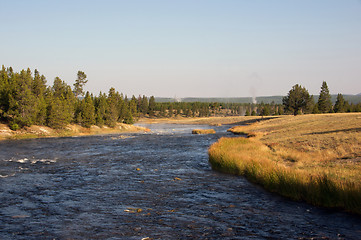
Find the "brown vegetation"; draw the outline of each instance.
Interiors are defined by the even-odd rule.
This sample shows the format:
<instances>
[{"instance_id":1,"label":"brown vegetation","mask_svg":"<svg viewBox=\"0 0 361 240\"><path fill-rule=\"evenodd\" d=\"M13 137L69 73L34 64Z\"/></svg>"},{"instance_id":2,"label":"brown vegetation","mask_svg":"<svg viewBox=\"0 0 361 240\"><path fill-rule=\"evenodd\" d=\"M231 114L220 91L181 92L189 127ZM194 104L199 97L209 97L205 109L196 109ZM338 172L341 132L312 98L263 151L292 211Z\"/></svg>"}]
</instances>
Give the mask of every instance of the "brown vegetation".
<instances>
[{"instance_id":1,"label":"brown vegetation","mask_svg":"<svg viewBox=\"0 0 361 240\"><path fill-rule=\"evenodd\" d=\"M192 129L192 134L214 134L217 132L213 129L194 129L193 131Z\"/></svg>"},{"instance_id":2,"label":"brown vegetation","mask_svg":"<svg viewBox=\"0 0 361 240\"><path fill-rule=\"evenodd\" d=\"M298 200L305 200L313 204L331 207L340 207L353 212L361 213L361 161L361 114L326 114L320 115L284 116L244 126L233 127L230 131L240 134L246 134L252 138L242 138L222 139L211 147L209 151L210 159L213 168L231 173L244 175L251 180L260 184L270 190Z\"/></svg>"}]
</instances>

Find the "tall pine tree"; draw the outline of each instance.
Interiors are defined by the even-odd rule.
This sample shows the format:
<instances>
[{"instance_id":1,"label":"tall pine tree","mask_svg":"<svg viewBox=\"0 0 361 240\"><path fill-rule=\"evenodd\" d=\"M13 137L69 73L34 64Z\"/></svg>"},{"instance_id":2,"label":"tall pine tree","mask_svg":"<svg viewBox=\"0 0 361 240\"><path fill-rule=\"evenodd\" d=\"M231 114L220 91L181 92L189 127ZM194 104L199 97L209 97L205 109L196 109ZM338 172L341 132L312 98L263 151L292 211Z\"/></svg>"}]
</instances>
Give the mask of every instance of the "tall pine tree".
<instances>
[{"instance_id":1,"label":"tall pine tree","mask_svg":"<svg viewBox=\"0 0 361 240\"><path fill-rule=\"evenodd\" d=\"M303 87L297 84L292 87L287 96L283 98L283 105L285 106L285 110L292 113L295 116L301 113L303 113L307 111L308 107L310 104L309 102L313 100L312 99L309 94L306 88Z\"/></svg>"},{"instance_id":2,"label":"tall pine tree","mask_svg":"<svg viewBox=\"0 0 361 240\"><path fill-rule=\"evenodd\" d=\"M82 120L81 125L84 127L88 128L95 124L96 123L95 118L95 109L94 105L93 100L89 92L87 92L84 99L81 102L81 114Z\"/></svg>"},{"instance_id":3,"label":"tall pine tree","mask_svg":"<svg viewBox=\"0 0 361 240\"><path fill-rule=\"evenodd\" d=\"M332 105L331 98L327 84L325 81L323 81L317 105L318 109L320 113L328 113L332 111Z\"/></svg>"},{"instance_id":4,"label":"tall pine tree","mask_svg":"<svg viewBox=\"0 0 361 240\"><path fill-rule=\"evenodd\" d=\"M83 96L84 96L84 85L89 81L85 78L87 78L87 76L84 72L80 71L78 71L77 76L77 78L74 84L74 94L76 97Z\"/></svg>"},{"instance_id":5,"label":"tall pine tree","mask_svg":"<svg viewBox=\"0 0 361 240\"><path fill-rule=\"evenodd\" d=\"M345 112L346 110L346 103L342 94L339 93L337 96L337 97L334 108L334 112L339 113Z\"/></svg>"}]
</instances>

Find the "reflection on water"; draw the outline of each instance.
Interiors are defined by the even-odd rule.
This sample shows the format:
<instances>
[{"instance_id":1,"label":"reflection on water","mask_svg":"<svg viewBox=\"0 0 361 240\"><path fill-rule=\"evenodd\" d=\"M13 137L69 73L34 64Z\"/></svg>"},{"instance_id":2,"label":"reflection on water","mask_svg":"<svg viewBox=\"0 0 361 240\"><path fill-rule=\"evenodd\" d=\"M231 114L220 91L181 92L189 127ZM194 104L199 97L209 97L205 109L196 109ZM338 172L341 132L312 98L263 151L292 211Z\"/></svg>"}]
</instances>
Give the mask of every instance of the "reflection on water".
<instances>
[{"instance_id":1,"label":"reflection on water","mask_svg":"<svg viewBox=\"0 0 361 240\"><path fill-rule=\"evenodd\" d=\"M149 126L153 132L146 134L130 134L125 137L117 135L68 138L40 139L0 142L0 239L140 239L144 238L161 239L294 239L304 238L358 239L361 234L361 217L318 208L302 203L293 202L266 192L241 177L227 175L212 171L208 163L207 148L220 137L228 135L226 131L227 127L214 127L218 133L214 135L192 135L191 130L200 126L158 124Z\"/></svg>"}]
</instances>

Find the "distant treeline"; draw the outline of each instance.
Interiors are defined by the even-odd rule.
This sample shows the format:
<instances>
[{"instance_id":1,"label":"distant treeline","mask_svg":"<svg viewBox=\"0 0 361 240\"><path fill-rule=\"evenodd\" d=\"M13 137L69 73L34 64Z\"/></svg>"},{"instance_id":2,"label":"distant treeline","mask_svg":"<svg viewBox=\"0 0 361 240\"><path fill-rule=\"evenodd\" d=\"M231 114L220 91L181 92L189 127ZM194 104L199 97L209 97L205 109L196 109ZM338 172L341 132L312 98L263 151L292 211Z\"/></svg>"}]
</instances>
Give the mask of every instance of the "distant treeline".
<instances>
[{"instance_id":1,"label":"distant treeline","mask_svg":"<svg viewBox=\"0 0 361 240\"><path fill-rule=\"evenodd\" d=\"M155 105L155 110L152 115L158 117L175 117L179 116L186 117L197 117L220 116L247 116L254 115L252 116L263 115L277 115L284 114L284 109L282 104L266 104L234 103L202 102L157 102Z\"/></svg>"},{"instance_id":2,"label":"distant treeline","mask_svg":"<svg viewBox=\"0 0 361 240\"><path fill-rule=\"evenodd\" d=\"M254 98L250 97L241 97L237 98L233 97L216 98L178 98L180 99L174 98L155 97L156 102L178 102L176 101L183 102L201 102L208 103L212 102L227 103L245 103L243 104L253 103L255 100L257 103L272 104L270 103L278 104L282 104L283 102L283 97L285 96L259 96ZM350 104L354 104L361 103L361 94L357 94L359 95L343 95L344 99L350 103ZM337 94L330 95L331 97L331 101L334 105L337 99L337 95ZM318 99L320 95L313 95L314 99Z\"/></svg>"},{"instance_id":3,"label":"distant treeline","mask_svg":"<svg viewBox=\"0 0 361 240\"><path fill-rule=\"evenodd\" d=\"M329 94L327 83L323 82L321 89L320 94L316 96L309 95L308 90L297 84L291 89L287 96L283 97L278 96L257 98L258 103L249 103L254 99L250 98L187 98L183 99L157 98L156 100L155 111L151 114L160 117L171 117L176 116L193 117L216 116L237 116L242 115L251 116L267 116L272 115L295 114L293 115L302 114L337 113L346 112L361 112L361 96L353 96L352 100L360 99L357 103L350 102L341 94L333 96ZM265 102L259 100L267 100Z\"/></svg>"}]
</instances>

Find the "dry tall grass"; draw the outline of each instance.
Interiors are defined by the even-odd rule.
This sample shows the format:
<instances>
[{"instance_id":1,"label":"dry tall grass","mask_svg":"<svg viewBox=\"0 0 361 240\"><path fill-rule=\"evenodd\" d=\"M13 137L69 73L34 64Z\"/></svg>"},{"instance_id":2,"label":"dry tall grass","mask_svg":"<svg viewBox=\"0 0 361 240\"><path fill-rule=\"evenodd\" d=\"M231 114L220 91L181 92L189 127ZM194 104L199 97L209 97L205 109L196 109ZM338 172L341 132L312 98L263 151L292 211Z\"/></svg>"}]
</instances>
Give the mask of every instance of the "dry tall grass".
<instances>
[{"instance_id":1,"label":"dry tall grass","mask_svg":"<svg viewBox=\"0 0 361 240\"><path fill-rule=\"evenodd\" d=\"M217 132L213 129L194 129L193 131L192 129L192 134L214 134Z\"/></svg>"},{"instance_id":2,"label":"dry tall grass","mask_svg":"<svg viewBox=\"0 0 361 240\"><path fill-rule=\"evenodd\" d=\"M232 173L244 175L251 180L260 184L270 190L298 200L304 200L316 205L331 207L340 207L352 212L361 213L361 114L329 114L323 115L284 116L278 118L260 122L246 126L238 126L231 129L232 133L248 133L253 138L235 138L231 139L223 138L209 149L210 161L214 169Z\"/></svg>"}]
</instances>

